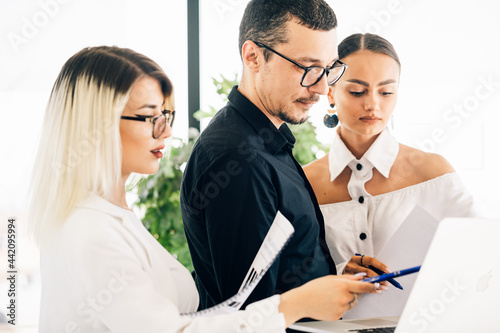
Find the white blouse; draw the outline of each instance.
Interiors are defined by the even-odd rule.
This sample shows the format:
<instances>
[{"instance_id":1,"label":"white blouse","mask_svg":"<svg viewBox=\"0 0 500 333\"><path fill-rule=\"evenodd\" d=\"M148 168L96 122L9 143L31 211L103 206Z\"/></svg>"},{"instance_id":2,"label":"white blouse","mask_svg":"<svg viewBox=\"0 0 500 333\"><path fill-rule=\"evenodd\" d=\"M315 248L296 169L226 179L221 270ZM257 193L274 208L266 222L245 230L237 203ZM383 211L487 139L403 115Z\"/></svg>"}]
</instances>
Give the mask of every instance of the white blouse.
<instances>
[{"instance_id":1,"label":"white blouse","mask_svg":"<svg viewBox=\"0 0 500 333\"><path fill-rule=\"evenodd\" d=\"M96 195L79 206L65 222L61 229L53 235L49 245L41 246L41 263L42 289L39 331L48 333L71 332L233 332L284 332L285 322L283 314L278 312L279 294L248 306L246 310L224 315L192 319L179 314L197 311L199 299L197 289L189 271L168 253L145 228L133 212L114 205Z\"/></svg>"},{"instance_id":2,"label":"white blouse","mask_svg":"<svg viewBox=\"0 0 500 333\"><path fill-rule=\"evenodd\" d=\"M456 173L449 173L427 181L395 191L379 195L373 196L366 191L364 185L373 175L373 168L377 169L385 178L389 177L390 171L399 151L399 144L386 128L359 161L356 159L342 141L336 131L329 155L329 166L331 181L335 180L347 165L353 170L348 185L348 191L352 199L350 201L321 205L320 208L324 216L326 236L328 246L337 266L337 271L341 274L346 264L355 253L361 253L370 256L375 257L414 208L419 205L426 210L439 221L446 217L462 217L477 216L472 197L468 192Z\"/></svg>"}]
</instances>

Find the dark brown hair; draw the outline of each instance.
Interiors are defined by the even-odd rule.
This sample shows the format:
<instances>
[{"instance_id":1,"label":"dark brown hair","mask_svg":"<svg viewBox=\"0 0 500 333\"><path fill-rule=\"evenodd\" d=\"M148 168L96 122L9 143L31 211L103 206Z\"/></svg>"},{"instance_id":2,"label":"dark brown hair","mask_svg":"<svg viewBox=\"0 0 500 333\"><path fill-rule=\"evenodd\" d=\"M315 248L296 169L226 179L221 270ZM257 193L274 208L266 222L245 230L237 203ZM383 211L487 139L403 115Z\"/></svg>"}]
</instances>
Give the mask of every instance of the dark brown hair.
<instances>
[{"instance_id":1,"label":"dark brown hair","mask_svg":"<svg viewBox=\"0 0 500 333\"><path fill-rule=\"evenodd\" d=\"M297 19L299 24L314 30L329 31L337 27L337 20L334 12L330 6L323 0L252 0L248 4L245 10L239 29L239 51L241 56L242 45L248 40L262 43L272 48L278 44L286 43L289 38L286 34L285 23L293 19ZM267 50L263 50L266 62L269 58L271 52Z\"/></svg>"},{"instance_id":2,"label":"dark brown hair","mask_svg":"<svg viewBox=\"0 0 500 333\"><path fill-rule=\"evenodd\" d=\"M75 94L75 84L80 77L86 77L94 82L99 87L104 86L109 87L113 87L116 93L126 93L140 76L149 76L157 80L160 84L164 97L169 97L172 92L172 84L164 72L158 64L149 58L141 54L130 49L113 46L86 47L74 55L65 63L54 85L53 91L57 89L63 82L67 80L69 89Z\"/></svg>"},{"instance_id":3,"label":"dark brown hair","mask_svg":"<svg viewBox=\"0 0 500 333\"><path fill-rule=\"evenodd\" d=\"M339 59L341 60L350 55L360 50L368 50L377 53L381 53L389 56L395 60L401 69L401 64L398 56L392 44L384 38L378 35L369 33L364 34L358 33L359 34L354 34L347 37L340 43L338 49Z\"/></svg>"}]
</instances>

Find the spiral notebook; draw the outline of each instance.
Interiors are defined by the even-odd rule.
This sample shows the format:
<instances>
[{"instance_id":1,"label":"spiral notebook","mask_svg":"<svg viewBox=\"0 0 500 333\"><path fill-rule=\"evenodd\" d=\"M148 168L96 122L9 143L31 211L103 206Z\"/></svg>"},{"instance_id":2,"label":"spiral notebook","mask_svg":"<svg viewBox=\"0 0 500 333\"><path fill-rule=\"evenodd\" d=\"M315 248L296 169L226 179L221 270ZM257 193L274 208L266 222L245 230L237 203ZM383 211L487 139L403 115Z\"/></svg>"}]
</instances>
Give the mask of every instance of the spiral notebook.
<instances>
[{"instance_id":1,"label":"spiral notebook","mask_svg":"<svg viewBox=\"0 0 500 333\"><path fill-rule=\"evenodd\" d=\"M219 304L204 310L196 312L181 314L184 316L194 317L203 316L212 316L230 313L239 310L278 256L294 232L292 224L278 211L276 216L244 279L237 294Z\"/></svg>"}]
</instances>

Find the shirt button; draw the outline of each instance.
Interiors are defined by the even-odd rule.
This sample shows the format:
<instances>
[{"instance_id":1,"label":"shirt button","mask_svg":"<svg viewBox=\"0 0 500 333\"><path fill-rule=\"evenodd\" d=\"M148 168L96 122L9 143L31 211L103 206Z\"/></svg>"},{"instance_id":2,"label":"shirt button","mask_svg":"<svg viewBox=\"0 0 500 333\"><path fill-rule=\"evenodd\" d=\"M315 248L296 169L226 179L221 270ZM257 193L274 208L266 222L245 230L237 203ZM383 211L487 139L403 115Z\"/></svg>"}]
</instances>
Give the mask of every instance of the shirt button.
<instances>
[{"instance_id":1,"label":"shirt button","mask_svg":"<svg viewBox=\"0 0 500 333\"><path fill-rule=\"evenodd\" d=\"M360 237L361 240L365 240L367 237L368 236L364 233L361 233L359 237Z\"/></svg>"},{"instance_id":2,"label":"shirt button","mask_svg":"<svg viewBox=\"0 0 500 333\"><path fill-rule=\"evenodd\" d=\"M361 170L363 166L359 163L356 165L356 168L359 172Z\"/></svg>"},{"instance_id":3,"label":"shirt button","mask_svg":"<svg viewBox=\"0 0 500 333\"><path fill-rule=\"evenodd\" d=\"M364 198L365 197L361 196L358 198L358 202L361 204L365 203L364 202Z\"/></svg>"}]
</instances>

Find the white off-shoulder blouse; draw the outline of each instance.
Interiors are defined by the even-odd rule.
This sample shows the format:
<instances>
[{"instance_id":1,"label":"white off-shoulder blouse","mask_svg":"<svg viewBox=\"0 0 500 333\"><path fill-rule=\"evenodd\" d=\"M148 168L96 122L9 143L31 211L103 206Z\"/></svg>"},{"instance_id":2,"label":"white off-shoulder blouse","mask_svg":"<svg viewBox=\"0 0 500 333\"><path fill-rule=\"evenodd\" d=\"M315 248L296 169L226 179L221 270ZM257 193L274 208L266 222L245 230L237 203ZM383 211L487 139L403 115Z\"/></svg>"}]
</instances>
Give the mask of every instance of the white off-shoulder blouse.
<instances>
[{"instance_id":1,"label":"white off-shoulder blouse","mask_svg":"<svg viewBox=\"0 0 500 333\"><path fill-rule=\"evenodd\" d=\"M341 274L346 264L356 252L375 257L414 208L419 205L439 221L447 217L466 217L479 215L474 206L473 198L455 172L446 174L430 180L395 191L379 195L373 196L366 191L364 185L373 175L373 168L377 169L387 179L399 151L399 144L386 128L359 161L356 159L342 141L336 131L329 155L329 169L332 182L348 166L353 170L347 187L352 200L344 202L320 205L324 218L327 243L337 266L337 271Z\"/></svg>"}]
</instances>

